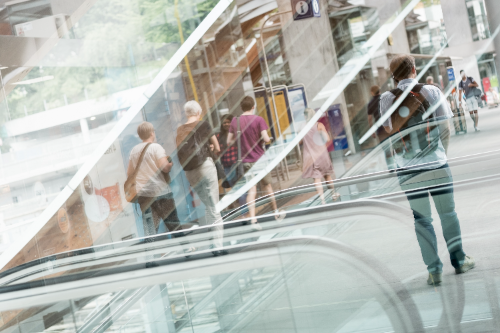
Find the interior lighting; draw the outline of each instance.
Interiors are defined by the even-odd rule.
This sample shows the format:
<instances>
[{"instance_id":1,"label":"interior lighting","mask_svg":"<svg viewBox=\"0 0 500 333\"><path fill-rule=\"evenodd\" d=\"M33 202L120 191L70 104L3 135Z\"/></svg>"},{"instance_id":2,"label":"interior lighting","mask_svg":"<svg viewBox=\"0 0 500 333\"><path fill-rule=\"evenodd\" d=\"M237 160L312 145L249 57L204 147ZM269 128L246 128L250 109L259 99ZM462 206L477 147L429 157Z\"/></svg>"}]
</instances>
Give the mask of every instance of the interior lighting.
<instances>
[{"instance_id":1,"label":"interior lighting","mask_svg":"<svg viewBox=\"0 0 500 333\"><path fill-rule=\"evenodd\" d=\"M97 118L94 116L89 119L91 120L95 120Z\"/></svg>"}]
</instances>

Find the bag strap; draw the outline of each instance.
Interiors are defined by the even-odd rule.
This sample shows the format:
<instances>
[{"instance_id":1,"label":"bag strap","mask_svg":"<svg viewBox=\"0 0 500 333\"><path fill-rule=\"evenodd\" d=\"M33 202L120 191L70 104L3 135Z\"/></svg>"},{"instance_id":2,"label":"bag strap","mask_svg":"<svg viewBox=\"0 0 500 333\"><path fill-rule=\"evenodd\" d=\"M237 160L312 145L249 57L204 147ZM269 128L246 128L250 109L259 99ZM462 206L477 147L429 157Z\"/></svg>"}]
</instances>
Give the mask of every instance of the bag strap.
<instances>
[{"instance_id":1,"label":"bag strap","mask_svg":"<svg viewBox=\"0 0 500 333\"><path fill-rule=\"evenodd\" d=\"M236 117L237 121L237 148L238 152L237 155L239 165L242 161L241 156L241 142L240 140L241 136L240 121L240 117Z\"/></svg>"},{"instance_id":2,"label":"bag strap","mask_svg":"<svg viewBox=\"0 0 500 333\"><path fill-rule=\"evenodd\" d=\"M143 160L146 152L148 148L151 144L152 143L147 143L145 147L144 147L142 151L135 169L132 175L134 178L136 177Z\"/></svg>"}]
</instances>

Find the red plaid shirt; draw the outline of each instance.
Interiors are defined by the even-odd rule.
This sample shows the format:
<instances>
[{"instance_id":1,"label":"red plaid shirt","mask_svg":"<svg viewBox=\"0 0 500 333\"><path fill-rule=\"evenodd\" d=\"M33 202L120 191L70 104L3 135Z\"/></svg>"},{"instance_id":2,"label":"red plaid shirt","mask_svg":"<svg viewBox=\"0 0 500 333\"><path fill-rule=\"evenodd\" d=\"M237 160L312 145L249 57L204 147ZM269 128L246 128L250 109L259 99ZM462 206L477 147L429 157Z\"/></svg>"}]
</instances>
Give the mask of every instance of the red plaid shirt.
<instances>
[{"instance_id":1,"label":"red plaid shirt","mask_svg":"<svg viewBox=\"0 0 500 333\"><path fill-rule=\"evenodd\" d=\"M221 156L220 159L221 162L224 167L232 167L237 161L237 153L238 153L236 144L231 146L228 149L227 144L223 144L220 139L220 134L219 132L216 136L218 140L220 147L221 152L220 152L219 156Z\"/></svg>"}]
</instances>

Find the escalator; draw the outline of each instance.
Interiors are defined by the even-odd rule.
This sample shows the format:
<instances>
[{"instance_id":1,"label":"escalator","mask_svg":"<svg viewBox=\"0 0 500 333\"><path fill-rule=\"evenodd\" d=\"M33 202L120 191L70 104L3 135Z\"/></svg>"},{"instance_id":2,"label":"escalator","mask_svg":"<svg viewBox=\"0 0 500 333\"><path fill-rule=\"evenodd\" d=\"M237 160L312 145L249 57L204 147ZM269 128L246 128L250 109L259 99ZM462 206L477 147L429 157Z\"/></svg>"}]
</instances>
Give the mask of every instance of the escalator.
<instances>
[{"instance_id":1,"label":"escalator","mask_svg":"<svg viewBox=\"0 0 500 333\"><path fill-rule=\"evenodd\" d=\"M438 329L445 330L457 324L457 318L468 317L488 327L494 327L492 302L496 302L497 282L487 285L483 301L474 312L466 304L466 283L480 289L484 286L482 278L472 275L469 281L459 280L443 288L437 298L434 290L415 287L415 277L422 277L420 255L414 241L413 218L409 209L404 206L404 194L393 183L397 174L393 170L342 178L335 182L337 192L344 187L376 182L377 191L368 190L334 203L321 204L313 184L276 193L278 203L299 197L302 203L286 206L286 219L277 222L272 214L259 216L263 231L254 232L246 225L247 220L239 218L245 209L236 210L225 217L224 243L229 255L214 258L210 250L212 234L206 227L67 252L33 261L4 272L0 276L0 309L14 315L0 327L1 332L47 331L90 332L166 331L170 332L197 331L217 332L298 331L315 327L315 332L354 332L362 330L408 332ZM448 160L454 173L456 191L466 191L477 186L486 190L497 185L500 176L496 171L500 152L496 151ZM445 291L457 296L459 311L451 310ZM257 207L267 205L270 198L260 198L256 203ZM458 324L464 331L468 331L471 321ZM398 236L389 241L384 237L388 232ZM198 247L197 253L186 252L191 247ZM433 316L424 309L431 304ZM492 236L476 235L479 241ZM336 250L325 254L325 246ZM405 265L400 268L401 258L405 258ZM413 173L411 169L398 172Z\"/></svg>"},{"instance_id":2,"label":"escalator","mask_svg":"<svg viewBox=\"0 0 500 333\"><path fill-rule=\"evenodd\" d=\"M227 246L228 256L213 258L209 248L191 256L177 253L183 244L166 244L181 238L136 244L113 252L98 248L92 255L73 253L62 260L61 266L67 267L65 273L58 277L52 277L60 267L57 259L53 260L52 269L46 269L43 276L27 268L16 272L24 271L24 279L5 283L5 278L16 273L7 271L2 278L2 303L24 305L16 320L21 327L25 321L35 325L34 317L44 318L38 322L39 327L59 329L68 315L78 318L85 317L82 324L78 321L78 332L99 332L124 330L123 325L133 326L139 318L133 316L138 306L147 307L161 298L164 303L166 296L177 317L171 323L178 333L193 325L214 325L214 320L226 330L230 328L235 331L251 322L261 306L272 303L284 295L283 280L294 279L305 271L304 265L295 256L304 257L319 241L339 245L328 239L342 233L351 218L338 216L338 222L318 221L319 211L314 218L300 221L291 218L257 233L250 233L243 227L229 229L224 241L233 244ZM190 245L202 246L207 243L207 234L197 240L190 240ZM178 295L180 286L176 282L179 278L185 281L182 285L184 300ZM380 213L387 209L386 203L378 203ZM12 327L5 323L2 331L9 332ZM307 234L322 236L327 238L307 238ZM341 211L348 210L360 210L355 207L344 207ZM187 311L181 310L184 302L188 304ZM307 233L312 228L318 228L317 232ZM91 256L92 263L83 268ZM48 295L52 304L46 306ZM27 309L25 304L34 304Z\"/></svg>"}]
</instances>

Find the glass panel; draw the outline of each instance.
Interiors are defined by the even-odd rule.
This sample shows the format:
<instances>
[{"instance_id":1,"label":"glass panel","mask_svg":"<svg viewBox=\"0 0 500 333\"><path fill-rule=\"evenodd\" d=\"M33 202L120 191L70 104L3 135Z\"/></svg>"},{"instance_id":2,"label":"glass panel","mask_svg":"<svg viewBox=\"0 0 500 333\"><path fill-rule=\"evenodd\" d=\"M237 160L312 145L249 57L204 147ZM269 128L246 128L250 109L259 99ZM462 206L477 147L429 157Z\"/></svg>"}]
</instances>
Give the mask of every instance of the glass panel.
<instances>
[{"instance_id":1,"label":"glass panel","mask_svg":"<svg viewBox=\"0 0 500 333\"><path fill-rule=\"evenodd\" d=\"M500 102L497 70L500 14L491 1L409 0L405 2L384 0L216 1L99 0L95 1L3 1L0 15L0 59L0 293L5 300L2 325L15 331L166 331L334 331L468 331L479 322L483 331L497 331L496 280L478 268L494 264L498 170L497 110ZM16 293L37 294L42 290L59 302L22 309Z\"/></svg>"}]
</instances>

